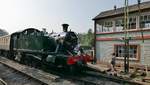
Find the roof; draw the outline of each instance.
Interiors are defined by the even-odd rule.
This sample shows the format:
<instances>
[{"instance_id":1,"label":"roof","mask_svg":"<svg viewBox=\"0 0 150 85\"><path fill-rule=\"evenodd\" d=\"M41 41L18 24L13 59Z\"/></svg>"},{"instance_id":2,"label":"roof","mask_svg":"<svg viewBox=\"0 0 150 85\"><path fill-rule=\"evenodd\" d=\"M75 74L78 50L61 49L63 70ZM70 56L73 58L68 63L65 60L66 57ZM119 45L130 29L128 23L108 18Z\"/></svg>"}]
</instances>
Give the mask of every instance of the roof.
<instances>
[{"instance_id":1,"label":"roof","mask_svg":"<svg viewBox=\"0 0 150 85\"><path fill-rule=\"evenodd\" d=\"M2 29L0 29L0 36L8 35L8 32L6 30Z\"/></svg>"},{"instance_id":2,"label":"roof","mask_svg":"<svg viewBox=\"0 0 150 85\"><path fill-rule=\"evenodd\" d=\"M112 10L104 11L99 14L94 18L92 19L95 20L100 19L112 16L122 14L124 13L124 7L120 7L122 8L117 8L116 10ZM150 9L150 1L146 1L148 2L144 2L140 4L140 8L141 10L146 9ZM127 8L129 8L129 12L134 12L138 11L138 4L133 4L135 5L131 5Z\"/></svg>"},{"instance_id":3,"label":"roof","mask_svg":"<svg viewBox=\"0 0 150 85\"><path fill-rule=\"evenodd\" d=\"M22 32L28 31L28 30L40 32L38 29L32 28L26 28L28 29L24 29Z\"/></svg>"},{"instance_id":4,"label":"roof","mask_svg":"<svg viewBox=\"0 0 150 85\"><path fill-rule=\"evenodd\" d=\"M18 34L22 32L28 31L29 30L33 31L36 30L37 32L41 32L37 29L33 28L29 28L22 30L12 33L12 35Z\"/></svg>"}]
</instances>

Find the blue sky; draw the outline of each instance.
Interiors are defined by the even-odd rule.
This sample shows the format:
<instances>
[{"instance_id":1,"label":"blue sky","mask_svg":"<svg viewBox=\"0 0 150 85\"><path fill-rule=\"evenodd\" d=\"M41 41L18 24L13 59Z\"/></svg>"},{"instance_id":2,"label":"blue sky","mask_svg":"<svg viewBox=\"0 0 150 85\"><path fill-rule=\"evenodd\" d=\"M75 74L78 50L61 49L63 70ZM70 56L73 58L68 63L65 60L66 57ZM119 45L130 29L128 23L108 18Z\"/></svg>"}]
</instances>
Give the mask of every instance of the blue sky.
<instances>
[{"instance_id":1,"label":"blue sky","mask_svg":"<svg viewBox=\"0 0 150 85\"><path fill-rule=\"evenodd\" d=\"M90 28L94 29L93 24L92 18L93 18L98 14L103 11L111 9L113 9L114 5L117 5L117 7L122 7L124 4L124 0L0 0L0 28L3 29L4 29L10 33L12 33L19 30L24 30L22 29L33 27L31 28L36 28L40 30L43 28L46 28L48 32L51 32L53 30L56 32L61 32L61 24L63 23L67 23L71 26L69 26L70 29L79 33L88 32L86 31ZM133 4L137 3L137 0L129 0L129 4ZM150 0L140 0L143 1L150 1Z\"/></svg>"}]
</instances>

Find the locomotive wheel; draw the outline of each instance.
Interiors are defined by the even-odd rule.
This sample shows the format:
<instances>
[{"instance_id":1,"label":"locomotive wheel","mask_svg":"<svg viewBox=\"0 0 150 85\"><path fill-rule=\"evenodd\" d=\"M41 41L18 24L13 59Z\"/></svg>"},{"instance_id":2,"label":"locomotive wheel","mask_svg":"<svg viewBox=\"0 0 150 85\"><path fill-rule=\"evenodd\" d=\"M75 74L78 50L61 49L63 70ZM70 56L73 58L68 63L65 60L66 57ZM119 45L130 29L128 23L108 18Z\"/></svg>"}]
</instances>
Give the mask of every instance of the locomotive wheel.
<instances>
[{"instance_id":1,"label":"locomotive wheel","mask_svg":"<svg viewBox=\"0 0 150 85\"><path fill-rule=\"evenodd\" d=\"M2 51L0 49L0 55L2 55Z\"/></svg>"},{"instance_id":2,"label":"locomotive wheel","mask_svg":"<svg viewBox=\"0 0 150 85\"><path fill-rule=\"evenodd\" d=\"M77 71L77 70L76 66L72 65L70 66L69 67L69 73L73 75L75 75Z\"/></svg>"},{"instance_id":3,"label":"locomotive wheel","mask_svg":"<svg viewBox=\"0 0 150 85\"><path fill-rule=\"evenodd\" d=\"M36 68L40 68L41 66L41 62L38 60L32 58L30 64L31 62L31 66Z\"/></svg>"},{"instance_id":4,"label":"locomotive wheel","mask_svg":"<svg viewBox=\"0 0 150 85\"><path fill-rule=\"evenodd\" d=\"M6 51L4 51L4 56L7 57L8 57L8 52Z\"/></svg>"},{"instance_id":5,"label":"locomotive wheel","mask_svg":"<svg viewBox=\"0 0 150 85\"><path fill-rule=\"evenodd\" d=\"M26 55L22 55L20 63L21 62L23 64L30 66L31 66L31 62L33 61L29 58L30 57Z\"/></svg>"},{"instance_id":6,"label":"locomotive wheel","mask_svg":"<svg viewBox=\"0 0 150 85\"><path fill-rule=\"evenodd\" d=\"M25 64L26 64L26 62L25 55L22 55L20 62L20 63Z\"/></svg>"},{"instance_id":7,"label":"locomotive wheel","mask_svg":"<svg viewBox=\"0 0 150 85\"><path fill-rule=\"evenodd\" d=\"M69 73L73 75L77 75L79 73L86 72L86 68L84 66L80 66L72 65L74 66L69 66Z\"/></svg>"}]
</instances>

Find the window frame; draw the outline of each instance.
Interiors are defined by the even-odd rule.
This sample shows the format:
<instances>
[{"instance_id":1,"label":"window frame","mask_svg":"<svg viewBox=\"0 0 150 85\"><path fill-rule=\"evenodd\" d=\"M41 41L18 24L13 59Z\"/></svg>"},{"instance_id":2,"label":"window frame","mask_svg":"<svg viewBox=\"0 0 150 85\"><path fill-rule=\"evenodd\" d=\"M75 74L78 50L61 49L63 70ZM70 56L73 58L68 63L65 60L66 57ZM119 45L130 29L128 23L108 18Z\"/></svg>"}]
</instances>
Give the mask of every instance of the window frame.
<instances>
[{"instance_id":1,"label":"window frame","mask_svg":"<svg viewBox=\"0 0 150 85\"><path fill-rule=\"evenodd\" d=\"M140 45L138 44L128 44L131 46L137 46L137 49L136 58L129 58L129 60L138 61L140 61ZM115 50L116 52L116 46L125 46L125 44L114 44L114 53L116 54ZM116 57L116 59L123 60L124 60L124 57Z\"/></svg>"},{"instance_id":2,"label":"window frame","mask_svg":"<svg viewBox=\"0 0 150 85\"><path fill-rule=\"evenodd\" d=\"M140 27L141 28L146 29L150 28L150 18L150 14L145 14L138 17L140 17L139 23ZM147 25L148 23L149 25ZM148 26L148 27L147 28L147 26Z\"/></svg>"}]
</instances>

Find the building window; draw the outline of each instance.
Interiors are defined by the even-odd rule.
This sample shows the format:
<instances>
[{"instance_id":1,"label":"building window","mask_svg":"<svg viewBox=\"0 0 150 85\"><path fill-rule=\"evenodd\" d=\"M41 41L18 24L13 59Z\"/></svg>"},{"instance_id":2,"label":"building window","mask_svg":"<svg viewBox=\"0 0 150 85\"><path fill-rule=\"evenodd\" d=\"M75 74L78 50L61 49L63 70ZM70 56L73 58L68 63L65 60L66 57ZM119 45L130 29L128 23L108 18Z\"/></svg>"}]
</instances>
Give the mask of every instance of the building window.
<instances>
[{"instance_id":1,"label":"building window","mask_svg":"<svg viewBox=\"0 0 150 85\"><path fill-rule=\"evenodd\" d=\"M102 27L103 32L113 32L113 28L112 21L105 21L103 25L103 29Z\"/></svg>"},{"instance_id":2,"label":"building window","mask_svg":"<svg viewBox=\"0 0 150 85\"><path fill-rule=\"evenodd\" d=\"M124 22L125 21L121 18L122 19L118 19L114 22L116 22L116 31L119 32L123 30Z\"/></svg>"},{"instance_id":3,"label":"building window","mask_svg":"<svg viewBox=\"0 0 150 85\"><path fill-rule=\"evenodd\" d=\"M113 25L112 21L101 21L103 22L96 23L96 31L99 32L113 32Z\"/></svg>"},{"instance_id":4,"label":"building window","mask_svg":"<svg viewBox=\"0 0 150 85\"><path fill-rule=\"evenodd\" d=\"M132 59L138 59L139 54L138 56L139 49L139 46L137 45L129 45L129 58ZM125 52L125 45L123 44L121 45L115 45L114 47L115 51L114 51L116 55L116 57L120 58L124 58Z\"/></svg>"},{"instance_id":5,"label":"building window","mask_svg":"<svg viewBox=\"0 0 150 85\"><path fill-rule=\"evenodd\" d=\"M144 16L140 16L140 27L143 28L150 28L150 15L142 15Z\"/></svg>"},{"instance_id":6,"label":"building window","mask_svg":"<svg viewBox=\"0 0 150 85\"><path fill-rule=\"evenodd\" d=\"M130 17L129 20L129 29L136 29L136 17Z\"/></svg>"},{"instance_id":7,"label":"building window","mask_svg":"<svg viewBox=\"0 0 150 85\"><path fill-rule=\"evenodd\" d=\"M124 18L119 18L121 19L116 19L116 31L123 31L124 29ZM128 30L132 29L136 29L136 17L134 16L133 16L129 17L128 29L127 27Z\"/></svg>"},{"instance_id":8,"label":"building window","mask_svg":"<svg viewBox=\"0 0 150 85\"><path fill-rule=\"evenodd\" d=\"M102 32L103 30L102 29L102 25L97 23L96 26L96 32Z\"/></svg>"}]
</instances>

